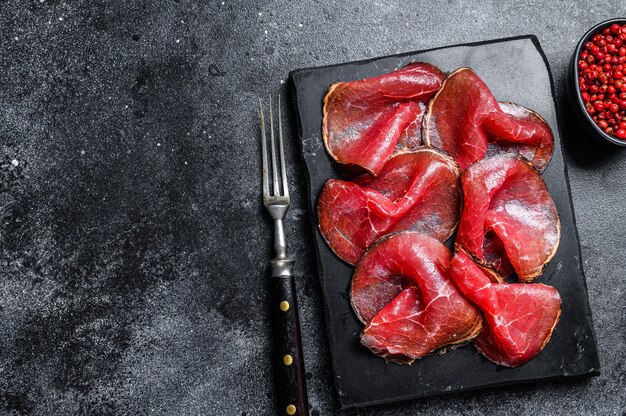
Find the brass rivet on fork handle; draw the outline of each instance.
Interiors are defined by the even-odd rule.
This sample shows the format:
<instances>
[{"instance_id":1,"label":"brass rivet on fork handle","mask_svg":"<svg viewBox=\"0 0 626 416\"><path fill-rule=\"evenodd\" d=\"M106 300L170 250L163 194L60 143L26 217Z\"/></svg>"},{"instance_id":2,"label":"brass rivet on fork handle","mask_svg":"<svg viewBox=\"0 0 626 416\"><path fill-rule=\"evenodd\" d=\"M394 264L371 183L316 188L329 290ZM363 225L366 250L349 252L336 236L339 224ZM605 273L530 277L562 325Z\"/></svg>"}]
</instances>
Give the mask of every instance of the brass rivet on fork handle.
<instances>
[{"instance_id":1,"label":"brass rivet on fork handle","mask_svg":"<svg viewBox=\"0 0 626 416\"><path fill-rule=\"evenodd\" d=\"M292 269L294 261L287 256L286 239L283 221L290 203L285 161L282 128L280 95L278 99L277 135L275 134L274 117L271 97L269 101L269 143L266 132L266 123L263 103L259 99L259 112L261 123L261 133L263 196L263 202L274 223L274 245L275 257L270 261L271 275L270 283L273 296L271 314L274 339L274 358L276 385L275 394L279 413L285 411L287 415L308 415L308 406L304 365L294 277ZM278 156L275 148L278 147Z\"/></svg>"}]
</instances>

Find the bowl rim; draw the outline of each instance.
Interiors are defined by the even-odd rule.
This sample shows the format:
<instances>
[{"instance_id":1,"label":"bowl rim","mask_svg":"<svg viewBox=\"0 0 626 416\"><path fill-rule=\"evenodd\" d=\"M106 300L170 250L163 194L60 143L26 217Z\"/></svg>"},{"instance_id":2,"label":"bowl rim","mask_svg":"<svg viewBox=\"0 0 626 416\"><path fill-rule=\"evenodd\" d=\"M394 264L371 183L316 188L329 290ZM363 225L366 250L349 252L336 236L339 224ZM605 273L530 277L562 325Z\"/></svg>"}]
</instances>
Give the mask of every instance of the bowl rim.
<instances>
[{"instance_id":1,"label":"bowl rim","mask_svg":"<svg viewBox=\"0 0 626 416\"><path fill-rule=\"evenodd\" d=\"M607 141L616 145L626 147L626 140L619 139L608 134L601 129L590 116L585 107L580 90L579 78L578 59L586 42L594 35L609 26L615 23L626 24L626 17L624 18L614 18L598 23L588 30L580 39L576 46L571 64L573 72L574 91L572 91L576 97L576 101L585 119L595 131L598 134Z\"/></svg>"}]
</instances>

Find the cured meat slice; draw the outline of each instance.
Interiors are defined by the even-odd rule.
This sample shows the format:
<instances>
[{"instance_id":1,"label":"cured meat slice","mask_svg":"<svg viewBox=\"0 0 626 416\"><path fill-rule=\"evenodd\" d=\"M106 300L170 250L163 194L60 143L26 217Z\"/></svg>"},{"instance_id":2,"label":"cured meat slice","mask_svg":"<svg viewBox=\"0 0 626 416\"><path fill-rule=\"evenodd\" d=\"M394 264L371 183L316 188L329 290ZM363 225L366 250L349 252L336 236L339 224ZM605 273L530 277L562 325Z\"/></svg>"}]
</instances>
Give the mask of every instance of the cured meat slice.
<instances>
[{"instance_id":1,"label":"cured meat slice","mask_svg":"<svg viewBox=\"0 0 626 416\"><path fill-rule=\"evenodd\" d=\"M410 230L429 235L443 242L452 235L458 222L461 201L458 180L460 170L452 159L432 149L420 149L420 150L401 153L391 158L377 178L367 175L355 178L353 182L331 179L326 182L319 197L318 208L318 216L320 231L331 248L339 257L351 264L355 264L361 257L367 248L377 239L392 232Z\"/></svg>"},{"instance_id":2,"label":"cured meat slice","mask_svg":"<svg viewBox=\"0 0 626 416\"><path fill-rule=\"evenodd\" d=\"M494 112L486 123L488 138L488 145L485 156L491 156L500 153L517 153L532 163L535 168L541 172L546 168L551 159L554 146L554 136L548 123L537 113L527 108L517 104L508 102L497 102L501 112Z\"/></svg>"},{"instance_id":3,"label":"cured meat slice","mask_svg":"<svg viewBox=\"0 0 626 416\"><path fill-rule=\"evenodd\" d=\"M460 68L448 76L440 90L431 101L424 119L424 144L441 149L455 158L463 170L485 156L503 152L520 154L533 163L536 169L542 171L550 161L554 145L553 133L545 120L531 110L513 103L498 103L486 85L474 71L469 68Z\"/></svg>"},{"instance_id":4,"label":"cured meat slice","mask_svg":"<svg viewBox=\"0 0 626 416\"><path fill-rule=\"evenodd\" d=\"M422 102L418 102L419 110L417 111L415 120L402 132L394 150L394 154L408 150L415 150L422 147L422 136L421 127L426 108L426 104Z\"/></svg>"},{"instance_id":5,"label":"cured meat slice","mask_svg":"<svg viewBox=\"0 0 626 416\"><path fill-rule=\"evenodd\" d=\"M446 275L452 256L447 247L437 240L415 232L401 232L381 239L365 254L356 267L351 286L351 302L358 317L366 325L361 335L362 344L388 361L399 363L409 363L445 346L456 345L468 342L480 332L482 321L480 313L461 294Z\"/></svg>"},{"instance_id":6,"label":"cured meat slice","mask_svg":"<svg viewBox=\"0 0 626 416\"><path fill-rule=\"evenodd\" d=\"M552 259L558 247L560 235L560 225L558 213L541 175L526 161L515 155L502 154L488 158L474 164L464 171L461 176L461 184L463 195L463 209L456 241L472 256L484 266L492 267L504 277L514 270L521 281L531 281L542 273L543 267Z\"/></svg>"},{"instance_id":7,"label":"cured meat slice","mask_svg":"<svg viewBox=\"0 0 626 416\"><path fill-rule=\"evenodd\" d=\"M424 103L432 98L443 82L444 74L432 65L424 63L412 63L401 69L377 77L348 82L342 82L331 85L324 99L323 120L323 139L328 153L333 159L342 164L358 166L375 176L379 173L396 148L413 148L421 143L420 125L425 106L419 104Z\"/></svg>"},{"instance_id":8,"label":"cured meat slice","mask_svg":"<svg viewBox=\"0 0 626 416\"><path fill-rule=\"evenodd\" d=\"M520 283L493 283L461 248L455 253L449 273L450 277L456 284L465 297L480 309L484 318L484 328L474 341L477 350L488 359L501 366L512 367L520 366L533 358L543 349L550 339L559 319L561 300L557 290L550 286L534 283L530 284Z\"/></svg>"}]
</instances>

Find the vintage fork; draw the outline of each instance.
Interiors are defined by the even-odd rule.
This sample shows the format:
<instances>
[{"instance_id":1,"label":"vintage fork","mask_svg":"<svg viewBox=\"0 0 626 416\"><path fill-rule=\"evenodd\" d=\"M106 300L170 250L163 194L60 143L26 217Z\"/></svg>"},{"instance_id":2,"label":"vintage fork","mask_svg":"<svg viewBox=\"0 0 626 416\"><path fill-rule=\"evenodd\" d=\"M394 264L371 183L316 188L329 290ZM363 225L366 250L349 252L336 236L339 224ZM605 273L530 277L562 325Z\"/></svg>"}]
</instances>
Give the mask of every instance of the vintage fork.
<instances>
[{"instance_id":1,"label":"vintage fork","mask_svg":"<svg viewBox=\"0 0 626 416\"><path fill-rule=\"evenodd\" d=\"M274 336L276 392L278 414L297 415L308 415L308 407L298 311L296 297L294 276L292 270L294 261L287 257L286 242L283 221L290 203L284 155L280 95L278 101L278 140L279 160L277 159L274 129L274 121L271 96L269 100L269 113L272 190L270 193L268 150L266 131L266 124L262 101L259 98L259 106L261 125L261 133L263 192L263 201L274 222L274 241L275 257L270 261L273 298L271 307ZM280 176L277 170L280 165Z\"/></svg>"}]
</instances>

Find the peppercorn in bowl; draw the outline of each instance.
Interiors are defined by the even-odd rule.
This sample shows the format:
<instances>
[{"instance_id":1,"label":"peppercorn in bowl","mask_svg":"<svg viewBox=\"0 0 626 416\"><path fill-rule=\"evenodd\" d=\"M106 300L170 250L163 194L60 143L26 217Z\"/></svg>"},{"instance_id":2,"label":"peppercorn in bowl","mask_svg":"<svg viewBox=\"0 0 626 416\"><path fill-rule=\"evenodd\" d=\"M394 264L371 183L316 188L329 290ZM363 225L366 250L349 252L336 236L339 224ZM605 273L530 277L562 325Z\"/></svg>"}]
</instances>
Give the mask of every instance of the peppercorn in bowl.
<instances>
[{"instance_id":1,"label":"peppercorn in bowl","mask_svg":"<svg viewBox=\"0 0 626 416\"><path fill-rule=\"evenodd\" d=\"M571 104L589 135L619 146L626 146L626 17L602 22L590 29L580 40L573 55L568 76L568 93Z\"/></svg>"}]
</instances>

